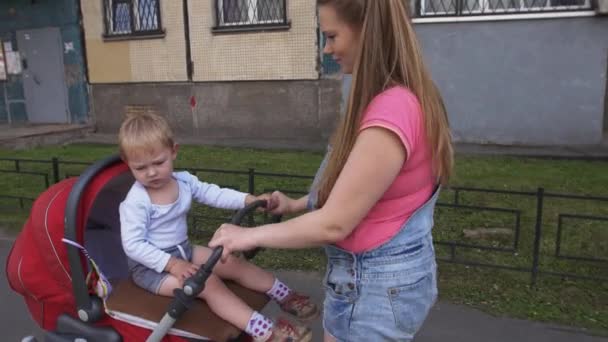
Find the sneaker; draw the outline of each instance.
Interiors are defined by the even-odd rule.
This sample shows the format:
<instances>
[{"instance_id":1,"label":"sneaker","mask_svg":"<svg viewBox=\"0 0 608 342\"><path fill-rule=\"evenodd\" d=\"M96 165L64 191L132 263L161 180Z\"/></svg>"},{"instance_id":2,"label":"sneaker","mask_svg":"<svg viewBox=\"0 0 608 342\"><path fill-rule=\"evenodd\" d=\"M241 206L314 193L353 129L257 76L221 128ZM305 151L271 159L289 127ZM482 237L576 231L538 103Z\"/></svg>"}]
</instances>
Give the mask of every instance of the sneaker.
<instances>
[{"instance_id":1,"label":"sneaker","mask_svg":"<svg viewBox=\"0 0 608 342\"><path fill-rule=\"evenodd\" d=\"M279 303L280 308L285 312L290 314L294 316L299 320L306 321L312 320L318 317L320 311L317 305L311 301L309 296L303 295L293 291Z\"/></svg>"},{"instance_id":2,"label":"sneaker","mask_svg":"<svg viewBox=\"0 0 608 342\"><path fill-rule=\"evenodd\" d=\"M312 331L310 328L292 323L286 320L279 319L274 325L271 331L271 335L264 341L269 342L308 342L312 340Z\"/></svg>"}]
</instances>

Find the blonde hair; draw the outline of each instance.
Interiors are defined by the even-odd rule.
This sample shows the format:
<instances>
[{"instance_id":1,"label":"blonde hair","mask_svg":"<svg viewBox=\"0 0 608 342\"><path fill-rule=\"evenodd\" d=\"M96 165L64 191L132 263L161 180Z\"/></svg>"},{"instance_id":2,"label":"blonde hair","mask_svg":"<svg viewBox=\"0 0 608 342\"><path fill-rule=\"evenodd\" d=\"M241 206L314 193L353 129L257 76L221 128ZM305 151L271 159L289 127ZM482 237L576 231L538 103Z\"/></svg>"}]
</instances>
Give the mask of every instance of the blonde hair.
<instances>
[{"instance_id":1,"label":"blonde hair","mask_svg":"<svg viewBox=\"0 0 608 342\"><path fill-rule=\"evenodd\" d=\"M352 75L352 84L344 117L334 133L331 142L332 149L330 153L327 166L321 178L319 189L318 208L325 203L354 145L358 134L363 113L373 98L386 89L398 85L404 86L414 93L421 104L428 142L432 149L433 171L440 183L446 184L452 171L453 161L453 151L448 119L444 105L438 90L435 86L423 61L421 50L409 18L406 0L317 0L319 6L331 6L336 12L339 18L359 34L359 44Z\"/></svg>"},{"instance_id":2,"label":"blonde hair","mask_svg":"<svg viewBox=\"0 0 608 342\"><path fill-rule=\"evenodd\" d=\"M155 148L162 147L173 148L175 144L173 137L173 133L166 119L154 111L147 110L128 113L119 130L118 139L121 158L126 159L127 153L149 153L153 152Z\"/></svg>"}]
</instances>

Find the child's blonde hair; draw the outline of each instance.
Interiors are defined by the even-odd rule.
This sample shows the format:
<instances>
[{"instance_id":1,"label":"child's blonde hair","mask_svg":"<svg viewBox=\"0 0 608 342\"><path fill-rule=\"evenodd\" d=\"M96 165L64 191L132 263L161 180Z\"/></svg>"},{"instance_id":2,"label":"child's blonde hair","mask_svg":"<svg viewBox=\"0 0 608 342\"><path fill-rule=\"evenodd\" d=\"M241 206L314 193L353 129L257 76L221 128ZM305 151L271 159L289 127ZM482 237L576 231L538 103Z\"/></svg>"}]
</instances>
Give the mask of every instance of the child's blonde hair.
<instances>
[{"instance_id":1,"label":"child's blonde hair","mask_svg":"<svg viewBox=\"0 0 608 342\"><path fill-rule=\"evenodd\" d=\"M128 113L119 130L118 139L120 154L123 159L126 159L128 153L137 152L151 153L158 147L174 148L174 144L173 133L166 119L160 115L152 111L138 111L134 113Z\"/></svg>"}]
</instances>

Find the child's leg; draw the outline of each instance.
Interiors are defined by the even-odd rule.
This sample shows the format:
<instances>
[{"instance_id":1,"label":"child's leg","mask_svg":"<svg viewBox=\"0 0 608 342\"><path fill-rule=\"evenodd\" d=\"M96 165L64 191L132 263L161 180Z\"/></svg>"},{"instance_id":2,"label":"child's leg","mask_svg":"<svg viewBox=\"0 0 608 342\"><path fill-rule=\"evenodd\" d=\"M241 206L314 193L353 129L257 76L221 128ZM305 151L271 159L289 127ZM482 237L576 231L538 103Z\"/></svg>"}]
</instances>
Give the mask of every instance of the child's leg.
<instances>
[{"instance_id":1,"label":"child's leg","mask_svg":"<svg viewBox=\"0 0 608 342\"><path fill-rule=\"evenodd\" d=\"M310 341L311 335L310 329L302 326L296 325L283 321L274 322L252 309L238 297L226 287L220 278L212 274L207 280L205 284L205 288L198 296L205 300L213 312L223 319L244 331L256 341ZM183 285L178 279L169 274L162 283L159 290L159 295L173 296L173 290Z\"/></svg>"},{"instance_id":2,"label":"child's leg","mask_svg":"<svg viewBox=\"0 0 608 342\"><path fill-rule=\"evenodd\" d=\"M275 278L273 274L247 261L243 258L231 256L223 264L221 261L217 263L213 271L216 274L221 278L231 280L247 288L258 292L265 293L269 291L273 286L275 282ZM195 245L193 249L192 263L199 265L205 264L211 254L212 250L206 247Z\"/></svg>"},{"instance_id":3,"label":"child's leg","mask_svg":"<svg viewBox=\"0 0 608 342\"><path fill-rule=\"evenodd\" d=\"M225 286L223 282L216 276L212 274L207 280L205 284L205 288L198 296L205 300L213 312L223 319L229 322L244 331L254 311L244 302ZM172 275L168 275L160 286L158 294L172 297L174 288L181 288L184 284Z\"/></svg>"},{"instance_id":4,"label":"child's leg","mask_svg":"<svg viewBox=\"0 0 608 342\"><path fill-rule=\"evenodd\" d=\"M228 279L248 288L268 295L279 304L282 310L291 314L302 320L310 320L316 318L321 310L312 302L309 297L293 291L285 284L280 281L271 273L251 263L240 257L230 256L225 263L218 262L213 272L223 279ZM211 249L200 246L193 246L193 264L202 264L207 260L211 253Z\"/></svg>"}]
</instances>

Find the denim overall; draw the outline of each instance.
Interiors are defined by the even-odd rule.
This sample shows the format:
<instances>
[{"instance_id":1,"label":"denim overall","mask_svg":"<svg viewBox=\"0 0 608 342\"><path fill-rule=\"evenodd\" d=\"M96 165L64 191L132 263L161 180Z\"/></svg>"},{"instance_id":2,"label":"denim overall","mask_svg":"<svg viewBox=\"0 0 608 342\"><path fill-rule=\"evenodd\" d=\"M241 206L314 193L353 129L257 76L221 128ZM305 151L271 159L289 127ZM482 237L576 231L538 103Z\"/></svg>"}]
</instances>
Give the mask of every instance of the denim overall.
<instances>
[{"instance_id":1,"label":"denim overall","mask_svg":"<svg viewBox=\"0 0 608 342\"><path fill-rule=\"evenodd\" d=\"M437 281L435 255L431 232L433 225L433 212L440 190L439 186L428 201L418 208L391 240L372 250L355 254L332 245L325 246L328 261L326 274L324 279L325 293L323 324L326 332L340 341L412 341L415 334L421 326L437 297ZM313 208L316 201L316 194L312 190L309 199L309 207ZM321 169L325 166L323 161Z\"/></svg>"}]
</instances>

